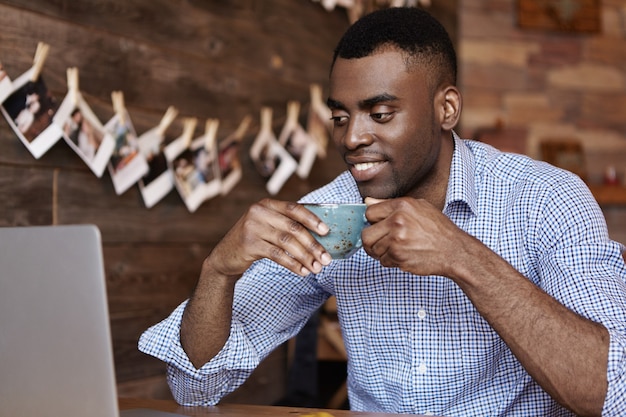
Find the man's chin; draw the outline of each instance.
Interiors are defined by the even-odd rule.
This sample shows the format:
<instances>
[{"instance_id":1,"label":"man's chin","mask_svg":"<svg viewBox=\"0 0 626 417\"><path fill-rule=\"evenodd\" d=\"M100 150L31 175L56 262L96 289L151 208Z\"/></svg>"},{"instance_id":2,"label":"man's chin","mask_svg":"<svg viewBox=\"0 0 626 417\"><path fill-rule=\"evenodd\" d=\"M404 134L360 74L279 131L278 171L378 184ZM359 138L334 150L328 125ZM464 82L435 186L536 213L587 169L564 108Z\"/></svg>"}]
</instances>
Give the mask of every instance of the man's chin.
<instances>
[{"instance_id":1,"label":"man's chin","mask_svg":"<svg viewBox=\"0 0 626 417\"><path fill-rule=\"evenodd\" d=\"M370 185L363 185L359 184L358 187L360 193L363 198L370 197L378 199L387 199L396 198L397 194L395 190L383 187L377 187Z\"/></svg>"}]
</instances>

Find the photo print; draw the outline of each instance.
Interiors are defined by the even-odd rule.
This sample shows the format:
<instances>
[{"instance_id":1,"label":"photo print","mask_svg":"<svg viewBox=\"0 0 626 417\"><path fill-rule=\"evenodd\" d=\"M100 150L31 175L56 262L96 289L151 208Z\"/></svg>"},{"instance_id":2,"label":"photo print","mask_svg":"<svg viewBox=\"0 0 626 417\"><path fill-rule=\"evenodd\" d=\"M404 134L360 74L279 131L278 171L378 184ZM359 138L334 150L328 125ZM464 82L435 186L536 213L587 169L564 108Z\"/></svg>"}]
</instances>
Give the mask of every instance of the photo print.
<instances>
[{"instance_id":1,"label":"photo print","mask_svg":"<svg viewBox=\"0 0 626 417\"><path fill-rule=\"evenodd\" d=\"M151 208L168 194L173 188L173 177L171 171L168 166L168 162L164 152L166 132L169 127L178 115L178 110L171 105L165 113L158 126L146 132L139 137L138 142L140 151L148 163L149 169L148 173L139 180L138 184L144 203L147 208Z\"/></svg>"},{"instance_id":2,"label":"photo print","mask_svg":"<svg viewBox=\"0 0 626 417\"><path fill-rule=\"evenodd\" d=\"M272 130L272 109L264 106L261 110L261 123L259 131L249 151L250 156L258 172L266 181L266 189L271 195L275 195L281 190L283 185L295 171L298 164L278 141Z\"/></svg>"},{"instance_id":3,"label":"photo print","mask_svg":"<svg viewBox=\"0 0 626 417\"><path fill-rule=\"evenodd\" d=\"M173 168L174 166L174 160L186 151L191 145L197 124L197 118L191 117L183 119L183 131L181 135L166 145L163 152L168 165L168 170L171 172L172 184L175 184Z\"/></svg>"},{"instance_id":4,"label":"photo print","mask_svg":"<svg viewBox=\"0 0 626 417\"><path fill-rule=\"evenodd\" d=\"M0 64L0 103L2 103L10 96L13 91L13 85L10 78L6 72L1 61Z\"/></svg>"},{"instance_id":5,"label":"photo print","mask_svg":"<svg viewBox=\"0 0 626 417\"><path fill-rule=\"evenodd\" d=\"M53 119L54 123L62 128L64 140L79 156L97 177L101 177L113 153L115 142L112 136L105 128L86 102L78 87L78 68L67 68L67 77L68 92Z\"/></svg>"},{"instance_id":6,"label":"photo print","mask_svg":"<svg viewBox=\"0 0 626 417\"><path fill-rule=\"evenodd\" d=\"M220 172L221 182L221 195L227 195L242 178L242 168L239 156L242 141L249 126L252 120L250 116L245 116L236 130L220 142L218 148L218 164Z\"/></svg>"},{"instance_id":7,"label":"photo print","mask_svg":"<svg viewBox=\"0 0 626 417\"><path fill-rule=\"evenodd\" d=\"M318 151L318 146L301 125L299 121L300 103L296 101L289 101L287 107L287 116L286 121L278 137L279 142L296 161L298 165L296 170L296 174L303 179L307 178L311 170Z\"/></svg>"},{"instance_id":8,"label":"photo print","mask_svg":"<svg viewBox=\"0 0 626 417\"><path fill-rule=\"evenodd\" d=\"M33 67L12 82L12 93L4 100L0 109L12 129L24 145L37 160L47 151L62 137L63 133L60 127L52 122L57 109L57 102L48 90L41 74L49 49L49 45L39 42L35 55Z\"/></svg>"},{"instance_id":9,"label":"photo print","mask_svg":"<svg viewBox=\"0 0 626 417\"><path fill-rule=\"evenodd\" d=\"M123 95L122 91L113 91L112 96L113 106L115 113L113 117L105 124L105 128L113 137L115 144L113 152L108 165L108 170L110 174L116 193L121 195L148 173L149 167L145 158L139 150L138 138L128 112L125 107Z\"/></svg>"},{"instance_id":10,"label":"photo print","mask_svg":"<svg viewBox=\"0 0 626 417\"><path fill-rule=\"evenodd\" d=\"M219 124L218 119L208 119L205 126L205 134L194 140L175 157L172 163L174 174L175 185L188 210L193 213L204 202L220 194L221 188L220 172L217 159L216 135Z\"/></svg>"}]
</instances>

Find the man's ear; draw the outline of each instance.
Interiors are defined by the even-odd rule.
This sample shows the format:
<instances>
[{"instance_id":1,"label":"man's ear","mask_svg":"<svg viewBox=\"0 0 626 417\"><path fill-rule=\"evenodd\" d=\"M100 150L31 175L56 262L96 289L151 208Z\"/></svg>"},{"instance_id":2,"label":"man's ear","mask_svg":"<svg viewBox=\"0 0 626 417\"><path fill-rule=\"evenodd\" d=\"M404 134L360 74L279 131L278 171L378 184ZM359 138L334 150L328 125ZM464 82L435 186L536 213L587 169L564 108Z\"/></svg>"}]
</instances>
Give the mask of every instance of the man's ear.
<instances>
[{"instance_id":1,"label":"man's ear","mask_svg":"<svg viewBox=\"0 0 626 417\"><path fill-rule=\"evenodd\" d=\"M453 129L459 122L462 108L462 97L459 91L455 86L449 85L440 90L438 96L437 105L440 112L440 121L442 130L449 131Z\"/></svg>"}]
</instances>

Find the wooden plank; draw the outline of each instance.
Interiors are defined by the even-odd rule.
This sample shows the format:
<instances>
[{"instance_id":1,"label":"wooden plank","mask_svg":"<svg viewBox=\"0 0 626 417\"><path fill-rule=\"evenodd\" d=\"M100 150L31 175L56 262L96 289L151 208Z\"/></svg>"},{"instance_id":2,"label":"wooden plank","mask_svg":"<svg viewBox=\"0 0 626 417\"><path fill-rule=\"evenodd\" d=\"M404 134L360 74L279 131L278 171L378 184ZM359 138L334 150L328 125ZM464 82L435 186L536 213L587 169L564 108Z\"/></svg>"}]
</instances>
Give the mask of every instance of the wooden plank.
<instances>
[{"instance_id":1,"label":"wooden plank","mask_svg":"<svg viewBox=\"0 0 626 417\"><path fill-rule=\"evenodd\" d=\"M12 166L0 165L0 202L0 226L27 226L52 224L53 172L32 168L27 168Z\"/></svg>"},{"instance_id":2,"label":"wooden plank","mask_svg":"<svg viewBox=\"0 0 626 417\"><path fill-rule=\"evenodd\" d=\"M137 344L139 337L143 331L165 318L182 301L190 294L199 274L202 262L209 249L198 245L125 245L105 245L104 250L105 268L116 372L118 381L124 381L161 374L165 368L161 362L138 351Z\"/></svg>"}]
</instances>

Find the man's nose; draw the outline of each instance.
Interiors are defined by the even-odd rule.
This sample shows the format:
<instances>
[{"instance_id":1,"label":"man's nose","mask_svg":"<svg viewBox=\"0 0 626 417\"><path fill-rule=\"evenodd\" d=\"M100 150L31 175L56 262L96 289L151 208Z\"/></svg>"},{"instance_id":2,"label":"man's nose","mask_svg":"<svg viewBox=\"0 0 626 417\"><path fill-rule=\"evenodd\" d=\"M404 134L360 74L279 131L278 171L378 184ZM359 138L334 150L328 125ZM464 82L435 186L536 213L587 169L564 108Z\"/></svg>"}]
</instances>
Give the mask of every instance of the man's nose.
<instances>
[{"instance_id":1,"label":"man's nose","mask_svg":"<svg viewBox=\"0 0 626 417\"><path fill-rule=\"evenodd\" d=\"M361 116L359 117L352 117L345 132L343 139L344 146L348 149L355 149L361 146L370 144L372 142L373 134L371 124L368 117Z\"/></svg>"}]
</instances>

